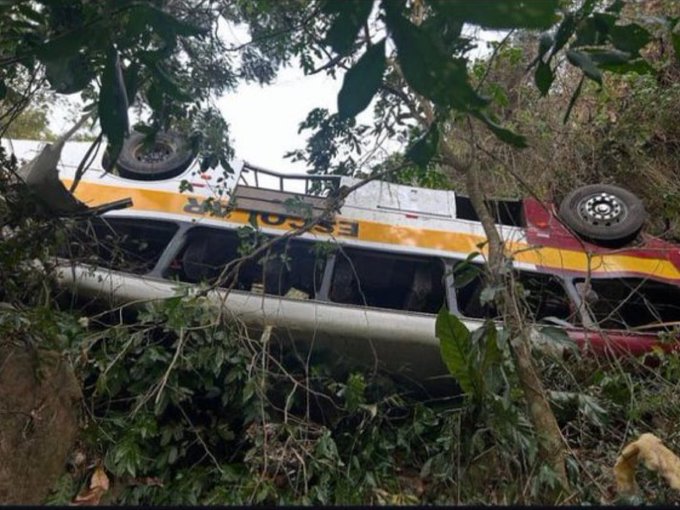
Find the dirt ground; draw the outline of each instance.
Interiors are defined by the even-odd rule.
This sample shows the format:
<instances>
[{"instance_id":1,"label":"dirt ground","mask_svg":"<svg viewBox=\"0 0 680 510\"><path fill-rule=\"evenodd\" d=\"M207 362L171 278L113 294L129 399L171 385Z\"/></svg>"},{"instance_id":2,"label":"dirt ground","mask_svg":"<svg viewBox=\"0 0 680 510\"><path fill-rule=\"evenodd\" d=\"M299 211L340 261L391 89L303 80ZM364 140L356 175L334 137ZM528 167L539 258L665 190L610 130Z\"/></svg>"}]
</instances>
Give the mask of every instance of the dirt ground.
<instances>
[{"instance_id":1,"label":"dirt ground","mask_svg":"<svg viewBox=\"0 0 680 510\"><path fill-rule=\"evenodd\" d=\"M27 348L24 344L4 343L0 339L0 504L41 504L57 480L65 472L68 453L72 449L78 430L78 402L81 397L80 387L67 362L57 353Z\"/></svg>"}]
</instances>

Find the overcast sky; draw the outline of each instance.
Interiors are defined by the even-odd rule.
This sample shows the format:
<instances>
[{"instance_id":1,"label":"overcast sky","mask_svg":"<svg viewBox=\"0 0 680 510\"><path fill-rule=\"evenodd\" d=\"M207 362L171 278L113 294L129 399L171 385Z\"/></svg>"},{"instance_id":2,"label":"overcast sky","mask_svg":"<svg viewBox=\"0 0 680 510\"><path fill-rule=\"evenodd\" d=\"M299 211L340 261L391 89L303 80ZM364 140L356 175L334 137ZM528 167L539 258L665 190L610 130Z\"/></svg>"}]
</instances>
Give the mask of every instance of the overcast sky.
<instances>
[{"instance_id":1,"label":"overcast sky","mask_svg":"<svg viewBox=\"0 0 680 510\"><path fill-rule=\"evenodd\" d=\"M233 143L237 158L245 160L255 165L280 171L290 170L305 171L304 163L295 163L283 158L284 152L303 147L309 132L298 134L298 125L305 119L308 112L316 107L324 107L332 111L336 111L336 97L341 83L321 73L305 77L299 68L287 68L282 71L274 84L267 86L253 84L240 86L237 92L225 96L218 103L221 111L230 124Z\"/></svg>"},{"instance_id":2,"label":"overcast sky","mask_svg":"<svg viewBox=\"0 0 680 510\"><path fill-rule=\"evenodd\" d=\"M236 158L245 160L255 165L283 172L304 172L306 168L303 162L294 163L282 156L288 151L303 148L309 131L298 134L299 125L313 108L322 107L336 112L336 97L342 83L342 74L338 72L336 81L322 73L306 76L299 67L283 68L273 84L265 86L254 84L241 84L235 92L230 93L219 99L218 105L230 125L230 131ZM244 27L221 27L219 32L230 42L237 45L248 41L249 37ZM50 124L52 130L57 133L65 131L72 123L66 119L63 107L54 109ZM370 123L372 117L370 107L357 118L359 122ZM502 34L495 32L482 32L482 40L499 39ZM69 99L78 102L77 94Z\"/></svg>"}]
</instances>

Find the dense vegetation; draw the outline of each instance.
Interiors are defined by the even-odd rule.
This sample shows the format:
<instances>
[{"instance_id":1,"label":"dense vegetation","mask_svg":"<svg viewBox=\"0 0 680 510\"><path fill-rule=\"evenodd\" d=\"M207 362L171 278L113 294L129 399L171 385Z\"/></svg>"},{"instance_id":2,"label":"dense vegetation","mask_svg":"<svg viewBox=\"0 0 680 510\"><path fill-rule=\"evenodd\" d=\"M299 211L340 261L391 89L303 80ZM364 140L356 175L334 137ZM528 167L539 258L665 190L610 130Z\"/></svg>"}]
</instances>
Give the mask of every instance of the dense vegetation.
<instances>
[{"instance_id":1,"label":"dense vegetation","mask_svg":"<svg viewBox=\"0 0 680 510\"><path fill-rule=\"evenodd\" d=\"M289 155L307 162L312 172L363 175L399 166L390 179L436 187L468 187L470 168L485 174L485 194L558 198L578 183L615 182L639 189L652 213L651 229L671 237L680 237L680 189L674 175L678 140L678 13L674 2L513 2L489 0L484 11L465 1L276 1L203 2L179 1L0 2L0 135L49 137L40 108L55 95L80 93L87 110L96 118L94 144L105 140L114 158L129 127L128 108L136 109L142 121L136 128L151 135L172 125L193 133L203 166L229 165L228 123L214 107L214 99L244 81L271 82L281 66L296 63L307 72L344 72L336 113L315 109L300 126L311 133L307 146ZM616 503L611 469L623 443L649 430L680 452L679 359L664 355L653 369L644 359L590 361L573 352L567 361L536 353L532 357L562 436L566 484L545 451L508 338L491 323L471 336L445 314L440 317L442 343L457 342L466 353L465 360L446 359L465 396L426 400L411 387L323 353L311 360L275 343L259 342L200 298L185 296L149 305L143 313L75 303L50 281L55 255L73 220L52 217L13 179L17 162L0 150L0 278L0 353L5 364L18 349L32 355L26 375L50 386L49 353L58 353L79 384L77 439L62 466L37 456L28 468L44 476L31 493L0 484L0 494L9 501L28 502L26 494L55 503L68 503L79 493L113 503L384 503ZM37 403L11 422L8 408L0 411L0 434L19 422L21 448L28 448L49 422ZM510 30L504 40L474 61L469 52L478 41L469 27ZM232 48L219 37L218 22L247 24L253 42ZM678 502L675 494L652 476L646 476L640 498L652 502ZM387 138L402 142L403 152L381 157L373 149ZM100 493L89 489L93 474L103 471L113 485ZM370 106L375 111L372 126L357 125L355 116Z\"/></svg>"}]
</instances>

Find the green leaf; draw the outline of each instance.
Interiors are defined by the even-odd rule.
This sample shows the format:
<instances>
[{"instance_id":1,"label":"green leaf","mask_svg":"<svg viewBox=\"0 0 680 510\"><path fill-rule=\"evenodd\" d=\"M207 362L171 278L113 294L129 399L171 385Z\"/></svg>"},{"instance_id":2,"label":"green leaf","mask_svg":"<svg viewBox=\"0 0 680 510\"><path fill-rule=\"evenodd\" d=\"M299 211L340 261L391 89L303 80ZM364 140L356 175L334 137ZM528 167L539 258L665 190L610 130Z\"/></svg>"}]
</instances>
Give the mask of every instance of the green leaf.
<instances>
[{"instance_id":1,"label":"green leaf","mask_svg":"<svg viewBox=\"0 0 680 510\"><path fill-rule=\"evenodd\" d=\"M534 77L536 85L540 92L542 96L547 95L554 80L555 76L554 72L551 68L549 63L544 63L543 61L539 61L535 73Z\"/></svg>"},{"instance_id":2,"label":"green leaf","mask_svg":"<svg viewBox=\"0 0 680 510\"><path fill-rule=\"evenodd\" d=\"M42 44L35 47L34 52L37 58L43 62L64 59L77 54L80 49L86 46L96 28L96 24L64 33Z\"/></svg>"},{"instance_id":3,"label":"green leaf","mask_svg":"<svg viewBox=\"0 0 680 510\"><path fill-rule=\"evenodd\" d=\"M539 39L539 43L538 60L542 59L545 54L549 51L552 46L554 42L552 35L548 33L543 33Z\"/></svg>"},{"instance_id":4,"label":"green leaf","mask_svg":"<svg viewBox=\"0 0 680 510\"><path fill-rule=\"evenodd\" d=\"M432 7L439 12L455 20L491 29L510 29L515 28L538 29L545 29L551 27L557 20L557 10L560 6L560 0L545 0L525 2L502 0L483 0L483 4L466 0L429 0Z\"/></svg>"},{"instance_id":5,"label":"green leaf","mask_svg":"<svg viewBox=\"0 0 680 510\"><path fill-rule=\"evenodd\" d=\"M438 149L440 135L438 127L435 122L431 127L408 148L406 152L405 157L420 167L425 168L436 154Z\"/></svg>"},{"instance_id":6,"label":"green leaf","mask_svg":"<svg viewBox=\"0 0 680 510\"><path fill-rule=\"evenodd\" d=\"M201 27L180 19L169 13L155 6L148 3L140 3L131 8L129 12L130 19L136 20L138 26L148 25L164 36L164 39L173 39L177 36L189 37L194 36L201 36L208 33L208 29Z\"/></svg>"},{"instance_id":7,"label":"green leaf","mask_svg":"<svg viewBox=\"0 0 680 510\"><path fill-rule=\"evenodd\" d=\"M443 107L453 107L461 111L474 111L487 105L489 101L478 95L469 82L466 61L462 58L452 58L434 38L434 35L413 24L400 15L388 9L386 21L392 37L397 47L399 64L407 82L415 91Z\"/></svg>"},{"instance_id":8,"label":"green leaf","mask_svg":"<svg viewBox=\"0 0 680 510\"><path fill-rule=\"evenodd\" d=\"M132 105L134 101L136 95L140 84L139 80L140 66L137 62L133 62L123 71L125 86L126 94L129 103L128 106Z\"/></svg>"},{"instance_id":9,"label":"green leaf","mask_svg":"<svg viewBox=\"0 0 680 510\"><path fill-rule=\"evenodd\" d=\"M476 265L467 263L463 263L456 266L454 270L454 280L453 284L454 288L461 288L469 284L479 276L481 272L480 268Z\"/></svg>"},{"instance_id":10,"label":"green leaf","mask_svg":"<svg viewBox=\"0 0 680 510\"><path fill-rule=\"evenodd\" d=\"M499 292L503 288L500 286L485 286L482 290L479 296L479 300L481 305L485 305L492 304L496 298Z\"/></svg>"},{"instance_id":11,"label":"green leaf","mask_svg":"<svg viewBox=\"0 0 680 510\"><path fill-rule=\"evenodd\" d=\"M524 148L528 146L525 136L522 135L501 126L494 121L483 112L474 112L475 117L482 121L499 139L507 143L520 148Z\"/></svg>"},{"instance_id":12,"label":"green leaf","mask_svg":"<svg viewBox=\"0 0 680 510\"><path fill-rule=\"evenodd\" d=\"M615 0L604 10L607 12L612 12L616 14L620 13L622 9L625 5L625 2L622 0Z\"/></svg>"},{"instance_id":13,"label":"green leaf","mask_svg":"<svg viewBox=\"0 0 680 510\"><path fill-rule=\"evenodd\" d=\"M602 72L598 68L589 55L583 52L574 50L567 50L567 58L571 64L581 69L587 77L601 85L602 85Z\"/></svg>"},{"instance_id":14,"label":"green leaf","mask_svg":"<svg viewBox=\"0 0 680 510\"><path fill-rule=\"evenodd\" d=\"M334 52L340 55L347 55L351 50L358 33L361 28L367 21L373 6L373 0L345 0L341 1L333 0L329 0L324 4L323 11L327 14L336 14L326 35L324 42L329 45Z\"/></svg>"},{"instance_id":15,"label":"green leaf","mask_svg":"<svg viewBox=\"0 0 680 510\"><path fill-rule=\"evenodd\" d=\"M460 320L443 308L439 313L436 320L436 335L440 342L440 347L442 358L449 371L455 377L462 390L469 395L474 394L473 376L472 376L469 363L470 349L470 332Z\"/></svg>"},{"instance_id":16,"label":"green leaf","mask_svg":"<svg viewBox=\"0 0 680 510\"><path fill-rule=\"evenodd\" d=\"M592 17L588 18L581 23L576 33L576 39L571 45L572 48L584 46L591 46L602 45L606 43L608 39L610 30L616 22L617 18L611 14L596 13Z\"/></svg>"},{"instance_id":17,"label":"green leaf","mask_svg":"<svg viewBox=\"0 0 680 510\"><path fill-rule=\"evenodd\" d=\"M494 368L499 366L502 360L502 354L498 345L498 333L495 325L492 320L487 320L483 327L485 341L484 344L484 350L480 366L480 370L483 376L486 376L488 372Z\"/></svg>"},{"instance_id":18,"label":"green leaf","mask_svg":"<svg viewBox=\"0 0 680 510\"><path fill-rule=\"evenodd\" d=\"M368 48L362 57L345 74L342 87L338 95L338 113L341 120L356 116L368 106L381 85L386 64L385 59L385 38Z\"/></svg>"},{"instance_id":19,"label":"green leaf","mask_svg":"<svg viewBox=\"0 0 680 510\"><path fill-rule=\"evenodd\" d=\"M2 100L6 97L7 93L7 89L8 91L6 84L4 80L0 80L0 100Z\"/></svg>"},{"instance_id":20,"label":"green leaf","mask_svg":"<svg viewBox=\"0 0 680 510\"><path fill-rule=\"evenodd\" d=\"M94 73L88 61L85 56L78 54L72 57L58 58L54 60L49 60L44 62L45 68L45 75L52 88L57 92L61 94L71 94L79 91L86 87L94 77Z\"/></svg>"},{"instance_id":21,"label":"green leaf","mask_svg":"<svg viewBox=\"0 0 680 510\"><path fill-rule=\"evenodd\" d=\"M577 100L581 93L584 81L584 77L582 76L577 87L571 97L566 111L563 119L563 123L566 124L568 120L572 110Z\"/></svg>"},{"instance_id":22,"label":"green leaf","mask_svg":"<svg viewBox=\"0 0 680 510\"><path fill-rule=\"evenodd\" d=\"M573 34L576 28L576 19L574 13L567 13L557 29L554 39L554 43L550 58L563 48Z\"/></svg>"},{"instance_id":23,"label":"green leaf","mask_svg":"<svg viewBox=\"0 0 680 510\"><path fill-rule=\"evenodd\" d=\"M157 62L155 66L152 69L153 74L161 91L175 99L181 102L189 102L193 101L193 97L182 89L179 83L168 72L164 70L160 62Z\"/></svg>"},{"instance_id":24,"label":"green leaf","mask_svg":"<svg viewBox=\"0 0 680 510\"><path fill-rule=\"evenodd\" d=\"M671 39L675 54L676 60L680 61L680 33L671 33Z\"/></svg>"},{"instance_id":25,"label":"green leaf","mask_svg":"<svg viewBox=\"0 0 680 510\"><path fill-rule=\"evenodd\" d=\"M631 58L631 54L617 50L590 50L588 53L591 59L600 69L620 74L628 73L647 74L653 73L654 69L647 61L642 58Z\"/></svg>"},{"instance_id":26,"label":"green leaf","mask_svg":"<svg viewBox=\"0 0 680 510\"><path fill-rule=\"evenodd\" d=\"M557 326L551 326L541 326L538 331L543 335L544 335L557 344L562 347L568 350L574 351L578 351L578 348L576 344L568 335L564 329Z\"/></svg>"},{"instance_id":27,"label":"green leaf","mask_svg":"<svg viewBox=\"0 0 680 510\"><path fill-rule=\"evenodd\" d=\"M102 131L107 138L110 161L112 165L117 159L129 128L128 115L128 104L125 85L121 68L120 58L114 48L110 47L108 51L107 59L102 78L102 85L99 96L98 110Z\"/></svg>"},{"instance_id":28,"label":"green leaf","mask_svg":"<svg viewBox=\"0 0 680 510\"><path fill-rule=\"evenodd\" d=\"M634 23L626 25L615 25L611 30L611 37L613 45L619 50L630 53L636 56L639 55L639 51L651 41L652 37L650 33L643 27Z\"/></svg>"}]
</instances>

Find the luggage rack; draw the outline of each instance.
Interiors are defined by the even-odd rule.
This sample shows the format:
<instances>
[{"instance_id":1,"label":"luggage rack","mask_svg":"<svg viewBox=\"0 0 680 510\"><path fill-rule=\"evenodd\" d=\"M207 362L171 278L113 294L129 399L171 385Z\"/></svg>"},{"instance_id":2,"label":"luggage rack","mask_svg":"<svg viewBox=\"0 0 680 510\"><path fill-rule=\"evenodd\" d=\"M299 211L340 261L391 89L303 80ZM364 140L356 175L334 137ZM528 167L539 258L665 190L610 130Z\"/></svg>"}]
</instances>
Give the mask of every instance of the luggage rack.
<instances>
[{"instance_id":1,"label":"luggage rack","mask_svg":"<svg viewBox=\"0 0 680 510\"><path fill-rule=\"evenodd\" d=\"M316 196L327 196L330 192L335 191L339 188L341 176L334 175L329 176L302 174L284 174L252 165L244 161L238 182L239 185L262 189L276 190L282 192Z\"/></svg>"}]
</instances>

